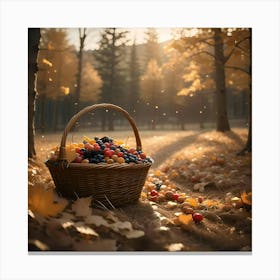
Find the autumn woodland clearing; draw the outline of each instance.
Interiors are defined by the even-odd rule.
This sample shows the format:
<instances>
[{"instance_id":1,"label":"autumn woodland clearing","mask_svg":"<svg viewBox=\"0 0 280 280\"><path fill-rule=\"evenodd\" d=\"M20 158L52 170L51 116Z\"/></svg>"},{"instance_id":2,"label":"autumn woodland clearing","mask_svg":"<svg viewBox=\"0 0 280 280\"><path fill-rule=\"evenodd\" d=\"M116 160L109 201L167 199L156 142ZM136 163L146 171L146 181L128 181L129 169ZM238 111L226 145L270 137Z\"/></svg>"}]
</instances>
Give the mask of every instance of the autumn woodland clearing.
<instances>
[{"instance_id":1,"label":"autumn woodland clearing","mask_svg":"<svg viewBox=\"0 0 280 280\"><path fill-rule=\"evenodd\" d=\"M170 252L241 251L250 252L252 248L252 184L251 161L252 143L251 28L141 28L29 28L28 102L28 251L121 251ZM92 186L89 193L89 179Z\"/></svg>"},{"instance_id":2,"label":"autumn woodland clearing","mask_svg":"<svg viewBox=\"0 0 280 280\"><path fill-rule=\"evenodd\" d=\"M247 129L234 129L230 132L222 133L211 130L171 131L143 131L141 135L144 149L154 160L138 203L115 209L101 209L95 206L91 208L91 198L80 198L75 201L67 200L57 197L53 191L54 184L47 169L44 165L48 151L60 141L61 134L36 135L36 149L38 153L36 160L29 160L29 250L78 251L251 251L251 201L249 193L251 192L251 155L236 156L245 144L247 135ZM184 196L181 202L163 197L157 201L151 201L150 192L160 186L159 193L166 193L167 189ZM131 131L123 131L110 133L111 138L115 136L127 142L132 147L136 144ZM192 208L203 215L204 219L201 223L194 223L187 208ZM70 139L77 140L85 134L76 132ZM92 132L87 132L87 136L92 136Z\"/></svg>"}]
</instances>

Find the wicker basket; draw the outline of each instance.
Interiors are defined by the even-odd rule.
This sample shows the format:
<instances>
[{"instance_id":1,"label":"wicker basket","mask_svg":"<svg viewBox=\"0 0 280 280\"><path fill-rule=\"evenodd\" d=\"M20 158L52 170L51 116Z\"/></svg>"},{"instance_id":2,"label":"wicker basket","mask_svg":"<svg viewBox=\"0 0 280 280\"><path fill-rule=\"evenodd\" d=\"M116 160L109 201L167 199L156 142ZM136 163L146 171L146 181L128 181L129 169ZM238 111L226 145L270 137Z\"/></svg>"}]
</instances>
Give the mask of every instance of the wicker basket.
<instances>
[{"instance_id":1,"label":"wicker basket","mask_svg":"<svg viewBox=\"0 0 280 280\"><path fill-rule=\"evenodd\" d=\"M136 141L136 150L142 150L140 137L134 121L125 110L115 105L103 103L90 106L85 108L72 117L66 126L63 133L60 146L60 153L56 164L47 161L46 164L50 172L55 184L57 192L63 196L68 198L72 198L92 196L94 201L101 203L107 206L112 204L115 207L137 202L140 196L151 163L134 163L124 164L114 163L112 164L72 163L67 162L65 145L67 136L72 127L81 116L91 111L98 109L113 109L122 113L129 122L133 129Z\"/></svg>"}]
</instances>

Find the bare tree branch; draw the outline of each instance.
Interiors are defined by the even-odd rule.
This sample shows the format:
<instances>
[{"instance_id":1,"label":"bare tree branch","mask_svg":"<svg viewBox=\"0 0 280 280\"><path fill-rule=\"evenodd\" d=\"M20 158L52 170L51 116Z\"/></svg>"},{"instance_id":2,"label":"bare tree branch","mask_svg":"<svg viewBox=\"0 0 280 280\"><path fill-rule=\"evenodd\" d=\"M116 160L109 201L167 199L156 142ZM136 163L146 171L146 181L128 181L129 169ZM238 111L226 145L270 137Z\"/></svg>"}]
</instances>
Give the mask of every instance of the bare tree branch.
<instances>
[{"instance_id":1,"label":"bare tree branch","mask_svg":"<svg viewBox=\"0 0 280 280\"><path fill-rule=\"evenodd\" d=\"M236 70L241 71L249 75L251 75L250 71L240 67L236 66L226 65L225 68L232 69Z\"/></svg>"},{"instance_id":2,"label":"bare tree branch","mask_svg":"<svg viewBox=\"0 0 280 280\"><path fill-rule=\"evenodd\" d=\"M247 36L243 38L243 39L236 43L235 44L234 46L229 53L225 58L224 64L225 63L229 60L229 59L233 53L236 49L237 48L238 48L241 43L248 39L250 39L250 36Z\"/></svg>"}]
</instances>

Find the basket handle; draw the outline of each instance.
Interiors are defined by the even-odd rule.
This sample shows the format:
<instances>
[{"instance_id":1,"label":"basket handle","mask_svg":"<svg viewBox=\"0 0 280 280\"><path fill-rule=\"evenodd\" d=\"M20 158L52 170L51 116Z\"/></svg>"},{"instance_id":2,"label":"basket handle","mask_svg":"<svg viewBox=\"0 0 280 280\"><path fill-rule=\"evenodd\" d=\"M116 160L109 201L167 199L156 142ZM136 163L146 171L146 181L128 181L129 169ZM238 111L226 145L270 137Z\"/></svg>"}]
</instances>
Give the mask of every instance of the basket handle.
<instances>
[{"instance_id":1,"label":"basket handle","mask_svg":"<svg viewBox=\"0 0 280 280\"><path fill-rule=\"evenodd\" d=\"M71 129L80 117L92 111L100 108L107 109L113 109L122 113L129 122L134 132L135 137L136 141L136 146L137 150L142 150L142 147L140 138L138 130L136 126L135 122L129 114L129 113L120 107L113 104L106 103L102 103L86 107L73 116L67 124L65 128L61 139L60 150L58 160L62 160L60 161L66 160L66 148L65 148L67 136Z\"/></svg>"}]
</instances>

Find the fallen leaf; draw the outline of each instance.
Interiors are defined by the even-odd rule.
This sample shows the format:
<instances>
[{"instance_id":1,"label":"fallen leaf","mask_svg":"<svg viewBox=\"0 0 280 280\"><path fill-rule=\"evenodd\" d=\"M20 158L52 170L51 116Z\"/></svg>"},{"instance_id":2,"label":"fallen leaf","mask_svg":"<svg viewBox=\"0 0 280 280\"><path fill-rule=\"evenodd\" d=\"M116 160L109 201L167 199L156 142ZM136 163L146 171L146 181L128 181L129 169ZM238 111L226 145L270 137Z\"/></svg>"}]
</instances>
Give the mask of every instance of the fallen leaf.
<instances>
[{"instance_id":1,"label":"fallen leaf","mask_svg":"<svg viewBox=\"0 0 280 280\"><path fill-rule=\"evenodd\" d=\"M165 226L160 226L159 229L161 231L167 231L171 229Z\"/></svg>"},{"instance_id":2,"label":"fallen leaf","mask_svg":"<svg viewBox=\"0 0 280 280\"><path fill-rule=\"evenodd\" d=\"M96 232L91 228L87 226L82 222L78 222L74 224L74 226L78 232L83 233L81 234L96 236L98 237L99 236L97 232Z\"/></svg>"},{"instance_id":3,"label":"fallen leaf","mask_svg":"<svg viewBox=\"0 0 280 280\"><path fill-rule=\"evenodd\" d=\"M28 207L36 216L36 212L44 217L51 216L55 216L59 213L64 210L68 203L67 200L59 198L59 202L55 200L54 190L52 189L45 189L43 185L33 185L35 186L30 186L28 192Z\"/></svg>"},{"instance_id":4,"label":"fallen leaf","mask_svg":"<svg viewBox=\"0 0 280 280\"><path fill-rule=\"evenodd\" d=\"M29 247L31 243L33 245L37 248L42 251L48 251L50 249L48 245L45 244L39 240L35 239L36 240L28 240L28 243Z\"/></svg>"},{"instance_id":5,"label":"fallen leaf","mask_svg":"<svg viewBox=\"0 0 280 280\"><path fill-rule=\"evenodd\" d=\"M191 206L195 208L198 206L198 203L196 199L194 198L189 197L191 198L186 198L185 202L186 202Z\"/></svg>"},{"instance_id":6,"label":"fallen leaf","mask_svg":"<svg viewBox=\"0 0 280 280\"><path fill-rule=\"evenodd\" d=\"M72 205L72 209L76 214L76 216L90 216L92 212L92 208L90 208L92 198L91 197L87 197L85 198L80 198L75 201Z\"/></svg>"},{"instance_id":7,"label":"fallen leaf","mask_svg":"<svg viewBox=\"0 0 280 280\"><path fill-rule=\"evenodd\" d=\"M167 246L167 250L173 252L177 251L181 251L184 247L185 246L181 243L175 243L171 244Z\"/></svg>"},{"instance_id":8,"label":"fallen leaf","mask_svg":"<svg viewBox=\"0 0 280 280\"><path fill-rule=\"evenodd\" d=\"M201 203L209 208L214 206L218 206L218 202L210 199L207 199L205 200Z\"/></svg>"},{"instance_id":9,"label":"fallen leaf","mask_svg":"<svg viewBox=\"0 0 280 280\"><path fill-rule=\"evenodd\" d=\"M116 227L120 230L133 230L132 225L131 223L127 221L123 222L119 221L120 222L117 222L113 224L110 225L114 225L112 226Z\"/></svg>"},{"instance_id":10,"label":"fallen leaf","mask_svg":"<svg viewBox=\"0 0 280 280\"><path fill-rule=\"evenodd\" d=\"M132 230L125 234L126 238L130 239L135 238L139 238L145 235L145 233L143 231L139 230Z\"/></svg>"},{"instance_id":11,"label":"fallen leaf","mask_svg":"<svg viewBox=\"0 0 280 280\"><path fill-rule=\"evenodd\" d=\"M56 219L51 219L46 225L46 233L50 238L51 236L52 241L55 245L56 246L60 247L60 246L64 247L68 247L69 246L73 243L73 239L68 235L66 230L62 228L61 224L56 221Z\"/></svg>"},{"instance_id":12,"label":"fallen leaf","mask_svg":"<svg viewBox=\"0 0 280 280\"><path fill-rule=\"evenodd\" d=\"M56 218L55 221L61 225L64 229L74 225L73 219L75 218L73 214L68 213L64 212L61 213L63 214L59 216L61 217Z\"/></svg>"},{"instance_id":13,"label":"fallen leaf","mask_svg":"<svg viewBox=\"0 0 280 280\"><path fill-rule=\"evenodd\" d=\"M251 206L252 204L252 193L250 192L247 194L244 190L241 195L241 199L243 203Z\"/></svg>"},{"instance_id":14,"label":"fallen leaf","mask_svg":"<svg viewBox=\"0 0 280 280\"><path fill-rule=\"evenodd\" d=\"M89 224L93 224L98 227L100 226L104 226L108 227L109 225L108 221L105 220L102 216L92 215L91 216L87 216L85 220L85 223Z\"/></svg>"},{"instance_id":15,"label":"fallen leaf","mask_svg":"<svg viewBox=\"0 0 280 280\"><path fill-rule=\"evenodd\" d=\"M178 215L178 220L180 224L186 225L190 224L193 220L192 218L192 214L183 214L179 216Z\"/></svg>"}]
</instances>

